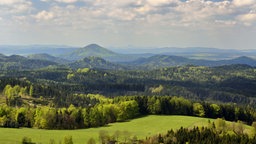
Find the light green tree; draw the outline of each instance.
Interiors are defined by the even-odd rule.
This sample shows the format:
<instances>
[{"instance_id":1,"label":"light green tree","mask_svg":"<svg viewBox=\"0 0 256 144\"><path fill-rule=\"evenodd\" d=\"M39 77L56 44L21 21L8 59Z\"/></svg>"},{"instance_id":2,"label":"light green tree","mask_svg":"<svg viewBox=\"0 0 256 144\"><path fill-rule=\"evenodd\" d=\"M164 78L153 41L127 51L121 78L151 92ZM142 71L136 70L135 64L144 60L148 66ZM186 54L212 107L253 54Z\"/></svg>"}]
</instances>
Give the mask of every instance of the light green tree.
<instances>
[{"instance_id":1,"label":"light green tree","mask_svg":"<svg viewBox=\"0 0 256 144\"><path fill-rule=\"evenodd\" d=\"M194 115L201 117L205 116L205 113L203 105L199 103L194 103L193 105L193 109Z\"/></svg>"},{"instance_id":2,"label":"light green tree","mask_svg":"<svg viewBox=\"0 0 256 144\"><path fill-rule=\"evenodd\" d=\"M215 120L215 124L218 132L220 133L224 133L224 135L227 131L227 126L226 121L220 118L218 118Z\"/></svg>"},{"instance_id":3,"label":"light green tree","mask_svg":"<svg viewBox=\"0 0 256 144\"><path fill-rule=\"evenodd\" d=\"M32 96L34 95L34 89L33 85L31 85L29 91L29 95Z\"/></svg>"},{"instance_id":4,"label":"light green tree","mask_svg":"<svg viewBox=\"0 0 256 144\"><path fill-rule=\"evenodd\" d=\"M220 115L221 109L219 105L215 104L211 104L210 107L212 109L212 113L213 117L216 117Z\"/></svg>"}]
</instances>

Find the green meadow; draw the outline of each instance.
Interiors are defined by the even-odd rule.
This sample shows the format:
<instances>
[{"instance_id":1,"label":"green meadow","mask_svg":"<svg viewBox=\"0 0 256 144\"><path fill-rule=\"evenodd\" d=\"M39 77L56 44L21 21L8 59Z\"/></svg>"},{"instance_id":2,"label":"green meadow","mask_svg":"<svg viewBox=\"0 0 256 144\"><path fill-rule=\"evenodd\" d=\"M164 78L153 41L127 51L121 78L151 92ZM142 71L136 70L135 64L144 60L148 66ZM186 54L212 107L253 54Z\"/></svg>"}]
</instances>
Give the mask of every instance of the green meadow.
<instances>
[{"instance_id":1,"label":"green meadow","mask_svg":"<svg viewBox=\"0 0 256 144\"><path fill-rule=\"evenodd\" d=\"M178 129L182 127L207 126L209 120L214 121L211 119L186 116L161 116L152 115L136 119L126 122L121 122L109 124L104 127L94 128L75 130L46 130L31 128L21 128L17 129L9 128L0 128L0 144L14 144L21 143L22 138L25 136L31 138L33 142L44 144L48 144L52 138L56 144L63 140L64 136L72 136L74 144L86 144L89 139L93 138L97 141L99 141L99 131L107 131L111 136L117 131L122 134L123 133L128 133L130 137L135 136L142 139L153 135L161 133L165 133L171 129ZM122 138L122 136L119 137Z\"/></svg>"}]
</instances>

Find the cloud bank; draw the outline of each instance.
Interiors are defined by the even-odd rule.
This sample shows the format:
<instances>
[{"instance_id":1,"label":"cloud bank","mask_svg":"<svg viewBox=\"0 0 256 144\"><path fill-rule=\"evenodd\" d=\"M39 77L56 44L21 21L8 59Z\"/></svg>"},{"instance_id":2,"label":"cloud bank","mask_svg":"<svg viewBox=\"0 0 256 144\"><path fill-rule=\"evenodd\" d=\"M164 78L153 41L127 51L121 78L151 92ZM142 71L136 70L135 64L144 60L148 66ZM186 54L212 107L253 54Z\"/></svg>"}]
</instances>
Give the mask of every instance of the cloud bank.
<instances>
[{"instance_id":1,"label":"cloud bank","mask_svg":"<svg viewBox=\"0 0 256 144\"><path fill-rule=\"evenodd\" d=\"M0 0L0 26L8 26L7 30L2 30L2 35L12 32L18 33L13 37L13 41L19 43L31 43L33 41L40 43L55 43L60 43L73 44L77 45L88 42L97 42L109 45L125 45L132 44L142 46L156 45L181 46L200 45L205 46L228 47L234 47L239 48L247 41L247 48L254 48L250 45L255 45L255 41L249 41L254 34L252 32L256 26L256 0L135 0L124 0L120 1L116 0ZM17 40L18 36L27 33L27 39ZM240 40L239 44L231 45L232 41L237 41L239 37L247 40ZM0 41L3 43L11 43L11 38L9 41L5 40ZM59 35L55 37L53 33L58 33ZM42 33L37 37L34 36Z\"/></svg>"}]
</instances>

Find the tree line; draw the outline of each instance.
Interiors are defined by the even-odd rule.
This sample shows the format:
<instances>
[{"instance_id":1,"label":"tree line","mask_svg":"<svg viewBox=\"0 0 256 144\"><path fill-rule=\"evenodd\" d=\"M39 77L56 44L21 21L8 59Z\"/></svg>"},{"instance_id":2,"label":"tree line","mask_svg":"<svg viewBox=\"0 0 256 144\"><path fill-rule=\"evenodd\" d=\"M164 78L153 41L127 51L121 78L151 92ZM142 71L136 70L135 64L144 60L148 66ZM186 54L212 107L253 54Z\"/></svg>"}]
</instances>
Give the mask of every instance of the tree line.
<instances>
[{"instance_id":1,"label":"tree line","mask_svg":"<svg viewBox=\"0 0 256 144\"><path fill-rule=\"evenodd\" d=\"M82 97L94 100L94 102L86 104L86 106L78 106L71 104L67 107L57 108L59 107L43 106L31 106L27 105L22 107L13 107L6 104L0 105L0 126L5 127L35 127L43 129L74 129L94 127L104 126L106 124L120 121L124 121L141 116L153 114L160 115L183 115L212 118L223 118L230 121L242 121L250 125L256 120L256 114L253 108L247 107L241 107L234 104L222 104L208 103L188 100L181 97L159 96L123 96L111 98L107 98L103 96L90 94L91 95L81 95L76 97Z\"/></svg>"}]
</instances>

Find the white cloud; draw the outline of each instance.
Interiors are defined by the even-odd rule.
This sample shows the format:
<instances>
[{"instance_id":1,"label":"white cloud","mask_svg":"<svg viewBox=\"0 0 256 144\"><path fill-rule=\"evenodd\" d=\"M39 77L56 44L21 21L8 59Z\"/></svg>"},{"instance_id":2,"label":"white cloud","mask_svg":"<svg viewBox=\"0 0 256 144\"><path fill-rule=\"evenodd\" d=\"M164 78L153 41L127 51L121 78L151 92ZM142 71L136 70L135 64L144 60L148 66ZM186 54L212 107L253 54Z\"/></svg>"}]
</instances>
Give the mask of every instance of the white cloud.
<instances>
[{"instance_id":1,"label":"white cloud","mask_svg":"<svg viewBox=\"0 0 256 144\"><path fill-rule=\"evenodd\" d=\"M256 3L256 1L254 0L233 0L233 3L234 5L239 7L251 5Z\"/></svg>"},{"instance_id":2,"label":"white cloud","mask_svg":"<svg viewBox=\"0 0 256 144\"><path fill-rule=\"evenodd\" d=\"M242 14L238 16L237 15L237 19L243 23L243 24L247 26L251 26L252 24L256 22L256 12L254 11L250 11L250 12L246 14Z\"/></svg>"},{"instance_id":3,"label":"white cloud","mask_svg":"<svg viewBox=\"0 0 256 144\"><path fill-rule=\"evenodd\" d=\"M39 0L42 2L53 2L66 3L74 3L82 0Z\"/></svg>"},{"instance_id":4,"label":"white cloud","mask_svg":"<svg viewBox=\"0 0 256 144\"><path fill-rule=\"evenodd\" d=\"M188 26L193 25L202 28L202 25L205 25L215 21L216 20L221 20L225 21L225 18L219 18L219 16L223 17L227 17L229 21L232 21L232 15L230 19L230 17L236 10L232 6L232 2L226 0L219 2L199 0L188 0L184 2L177 0L138 0L134 1L128 0L123 0L119 1L115 0L41 0L42 2L46 2L51 3L47 9L38 11L35 8L32 12L37 14L31 14L37 21L42 20L46 20L55 19L48 24L71 25L78 28L79 26L75 26L75 24L88 23L97 21L100 23L104 21L115 24L120 23L128 23L125 21L130 21L134 24L140 24L143 22L147 23L153 22L157 28L157 23L161 23L165 27L177 25L182 26ZM25 11L30 5L25 4L23 0L9 0L15 2L23 2L16 6L13 10ZM82 6L80 7L71 4L78 1L83 2L90 5ZM55 2L67 3L71 5L62 5Z\"/></svg>"},{"instance_id":5,"label":"white cloud","mask_svg":"<svg viewBox=\"0 0 256 144\"><path fill-rule=\"evenodd\" d=\"M40 21L41 20L49 20L54 18L54 14L50 12L48 12L44 10L40 12L35 15L35 18Z\"/></svg>"},{"instance_id":6,"label":"white cloud","mask_svg":"<svg viewBox=\"0 0 256 144\"><path fill-rule=\"evenodd\" d=\"M13 4L25 2L24 0L0 0L0 5L13 5Z\"/></svg>"},{"instance_id":7,"label":"white cloud","mask_svg":"<svg viewBox=\"0 0 256 144\"><path fill-rule=\"evenodd\" d=\"M0 15L17 14L25 13L30 11L32 8L32 2L24 0L0 0Z\"/></svg>"},{"instance_id":8,"label":"white cloud","mask_svg":"<svg viewBox=\"0 0 256 144\"><path fill-rule=\"evenodd\" d=\"M233 26L237 24L237 21L231 20L214 20L216 21L214 22L220 26Z\"/></svg>"},{"instance_id":9,"label":"white cloud","mask_svg":"<svg viewBox=\"0 0 256 144\"><path fill-rule=\"evenodd\" d=\"M250 13L242 15L239 16L239 20L244 21L251 22L256 21L256 13Z\"/></svg>"},{"instance_id":10,"label":"white cloud","mask_svg":"<svg viewBox=\"0 0 256 144\"><path fill-rule=\"evenodd\" d=\"M143 6L136 8L135 7L135 11L141 14L146 14L154 9L155 8L150 7L152 6L147 5L143 5Z\"/></svg>"},{"instance_id":11,"label":"white cloud","mask_svg":"<svg viewBox=\"0 0 256 144\"><path fill-rule=\"evenodd\" d=\"M12 10L12 11L17 13L26 12L30 11L32 9L31 5L32 7L32 3L28 2L27 3L23 3L11 6L13 7Z\"/></svg>"},{"instance_id":12,"label":"white cloud","mask_svg":"<svg viewBox=\"0 0 256 144\"><path fill-rule=\"evenodd\" d=\"M116 9L114 10L109 13L108 12L108 16L111 18L114 18L118 20L122 20L127 21L133 20L136 16L136 14L130 11L128 11L120 9Z\"/></svg>"},{"instance_id":13,"label":"white cloud","mask_svg":"<svg viewBox=\"0 0 256 144\"><path fill-rule=\"evenodd\" d=\"M54 1L65 3L73 3L79 1L77 0L56 0Z\"/></svg>"},{"instance_id":14,"label":"white cloud","mask_svg":"<svg viewBox=\"0 0 256 144\"><path fill-rule=\"evenodd\" d=\"M215 25L212 23L220 18L218 17L225 17L230 19L230 15L234 14L234 10L232 7L230 2L229 1L215 2L211 1L193 0L188 0L188 1L178 4L174 9L173 15L176 15L176 19L173 20L175 20L177 25L182 26L188 27L189 26L193 26L193 28L197 28L201 29L208 28Z\"/></svg>"},{"instance_id":15,"label":"white cloud","mask_svg":"<svg viewBox=\"0 0 256 144\"><path fill-rule=\"evenodd\" d=\"M160 6L172 4L180 3L179 0L147 0L148 3L153 6Z\"/></svg>"}]
</instances>

